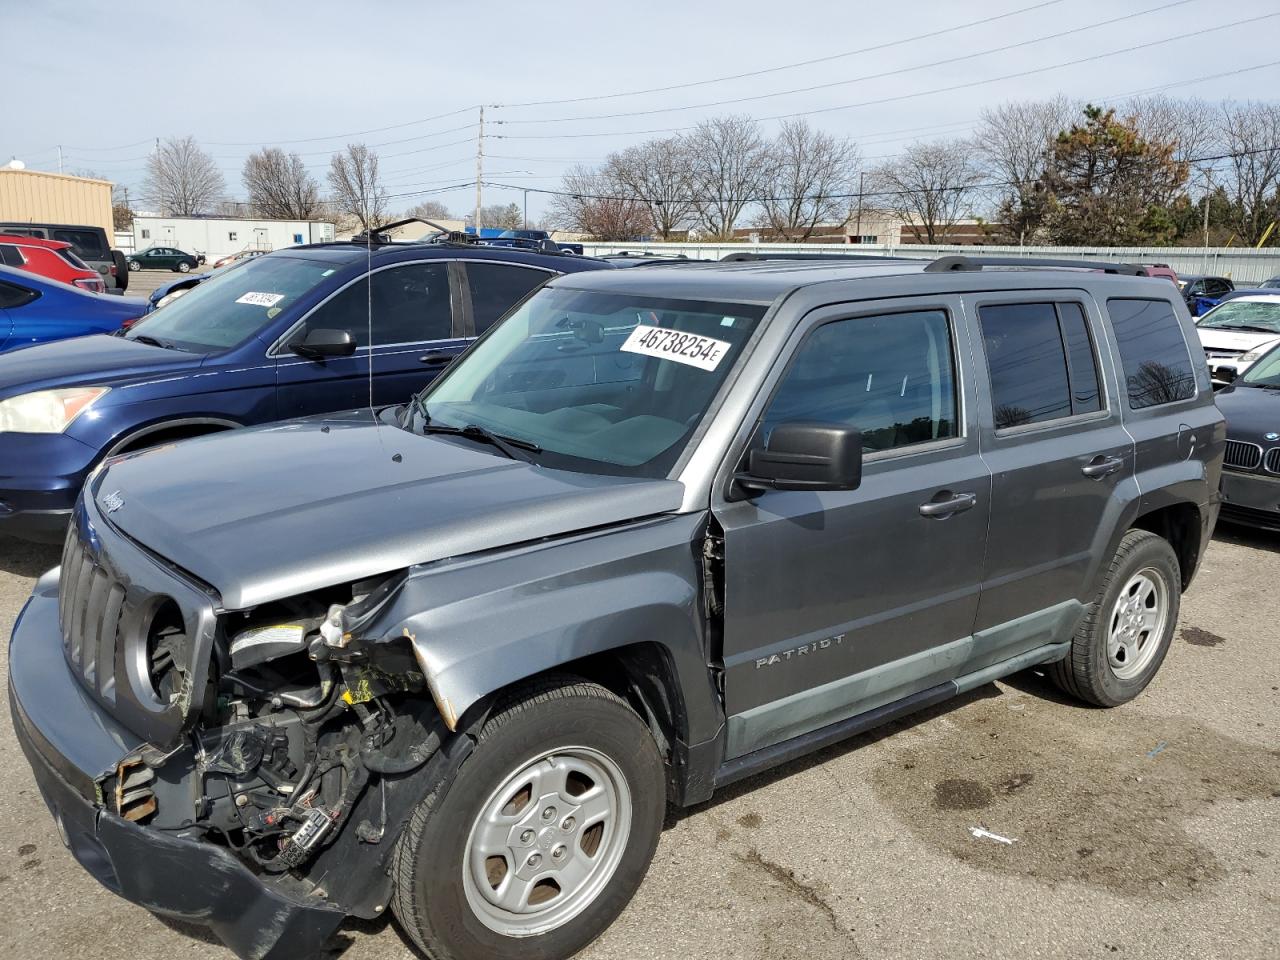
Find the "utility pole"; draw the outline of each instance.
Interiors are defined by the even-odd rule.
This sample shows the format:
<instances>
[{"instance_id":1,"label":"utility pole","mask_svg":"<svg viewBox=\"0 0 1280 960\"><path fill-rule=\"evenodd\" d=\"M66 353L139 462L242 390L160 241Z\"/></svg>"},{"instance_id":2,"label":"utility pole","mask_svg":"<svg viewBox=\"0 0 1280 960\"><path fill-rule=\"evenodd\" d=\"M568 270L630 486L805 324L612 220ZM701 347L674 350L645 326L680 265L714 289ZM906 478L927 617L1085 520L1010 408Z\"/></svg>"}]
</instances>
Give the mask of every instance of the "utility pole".
<instances>
[{"instance_id":1,"label":"utility pole","mask_svg":"<svg viewBox=\"0 0 1280 960\"><path fill-rule=\"evenodd\" d=\"M476 177L476 195L474 215L474 225L477 238L479 238L481 229L482 189L484 145L484 109L482 105L479 109L479 122L477 142Z\"/></svg>"},{"instance_id":2,"label":"utility pole","mask_svg":"<svg viewBox=\"0 0 1280 960\"><path fill-rule=\"evenodd\" d=\"M1207 262L1209 242L1209 228L1210 208L1212 196L1212 182L1210 168L1205 167L1206 189L1204 204L1203 235L1205 252L1202 256L1202 272L1208 273Z\"/></svg>"},{"instance_id":3,"label":"utility pole","mask_svg":"<svg viewBox=\"0 0 1280 960\"><path fill-rule=\"evenodd\" d=\"M63 154L61 145L58 145L57 149L58 151L58 170L61 175L63 172Z\"/></svg>"},{"instance_id":4,"label":"utility pole","mask_svg":"<svg viewBox=\"0 0 1280 960\"><path fill-rule=\"evenodd\" d=\"M862 229L863 201L863 189L865 173L860 170L859 177L859 181L856 225L857 243L861 244L862 240L861 227Z\"/></svg>"},{"instance_id":5,"label":"utility pole","mask_svg":"<svg viewBox=\"0 0 1280 960\"><path fill-rule=\"evenodd\" d=\"M527 231L529 224L528 219L527 204L529 188L522 188L523 198L523 228Z\"/></svg>"}]
</instances>

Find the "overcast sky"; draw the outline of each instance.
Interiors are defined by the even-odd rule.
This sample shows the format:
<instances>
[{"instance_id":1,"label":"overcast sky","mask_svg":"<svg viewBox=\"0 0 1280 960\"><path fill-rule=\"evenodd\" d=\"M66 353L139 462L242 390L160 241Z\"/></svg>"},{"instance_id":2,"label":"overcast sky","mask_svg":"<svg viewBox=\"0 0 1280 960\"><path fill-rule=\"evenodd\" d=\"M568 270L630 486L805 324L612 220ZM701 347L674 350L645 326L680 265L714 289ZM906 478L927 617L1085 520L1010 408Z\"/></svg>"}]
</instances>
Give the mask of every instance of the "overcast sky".
<instances>
[{"instance_id":1,"label":"overcast sky","mask_svg":"<svg viewBox=\"0 0 1280 960\"><path fill-rule=\"evenodd\" d=\"M869 159L891 155L913 139L965 135L984 105L1061 94L1095 101L1265 64L1260 69L1168 87L1166 93L1211 99L1274 99L1280 77L1280 17L1219 29L1223 25L1280 12L1275 0L1182 0L996 0L975 4L925 0L895 3L724 0L617 2L341 2L330 0L95 5L61 0L0 0L8 76L23 81L3 99L0 160L15 156L34 169L57 170L59 143L68 172L95 171L137 191L154 138L192 135L217 159L232 198L245 197L239 176L244 156L262 144L297 150L321 180L332 150L361 139L379 151L393 211L426 198L410 194L474 179L477 105L596 99L486 109L486 179L553 189L566 166L597 160L658 130L687 127L715 113L738 112L761 118L812 111L811 123L856 139ZM474 204L474 186L437 195L457 212ZM520 191L486 189L485 203L520 201ZM1174 37L1168 42L1073 65L1057 65ZM698 83L766 69L762 75ZM531 193L531 216L545 204ZM684 88L608 97L684 84Z\"/></svg>"}]
</instances>

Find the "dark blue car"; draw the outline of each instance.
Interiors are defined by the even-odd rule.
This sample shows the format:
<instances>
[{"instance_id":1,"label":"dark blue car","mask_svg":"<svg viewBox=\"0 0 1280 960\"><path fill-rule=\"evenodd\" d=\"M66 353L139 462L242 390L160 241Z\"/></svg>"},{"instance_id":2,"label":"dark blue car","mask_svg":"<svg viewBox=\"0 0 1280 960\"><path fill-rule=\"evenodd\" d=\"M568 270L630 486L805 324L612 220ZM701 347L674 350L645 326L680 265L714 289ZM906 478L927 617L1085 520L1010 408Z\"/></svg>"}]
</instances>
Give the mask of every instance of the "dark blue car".
<instances>
[{"instance_id":1,"label":"dark blue car","mask_svg":"<svg viewBox=\"0 0 1280 960\"><path fill-rule=\"evenodd\" d=\"M32 539L59 539L86 475L105 457L224 429L363 406L400 403L427 384L466 345L539 284L558 274L610 267L593 259L474 245L333 243L289 248L215 276L120 333L31 347L0 359L0 532Z\"/></svg>"},{"instance_id":2,"label":"dark blue car","mask_svg":"<svg viewBox=\"0 0 1280 960\"><path fill-rule=\"evenodd\" d=\"M0 353L47 342L118 330L124 322L141 316L148 308L144 300L90 292L22 270L0 265ZM0 416L0 430L4 429L2 416Z\"/></svg>"}]
</instances>

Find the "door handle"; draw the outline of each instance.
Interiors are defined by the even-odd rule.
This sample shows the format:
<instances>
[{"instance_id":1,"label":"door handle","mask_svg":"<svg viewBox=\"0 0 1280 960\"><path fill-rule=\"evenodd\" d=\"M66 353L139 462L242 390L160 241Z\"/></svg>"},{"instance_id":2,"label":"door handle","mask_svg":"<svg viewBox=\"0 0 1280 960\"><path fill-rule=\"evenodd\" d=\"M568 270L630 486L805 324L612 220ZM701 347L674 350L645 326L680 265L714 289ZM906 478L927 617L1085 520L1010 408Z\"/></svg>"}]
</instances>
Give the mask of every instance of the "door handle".
<instances>
[{"instance_id":1,"label":"door handle","mask_svg":"<svg viewBox=\"0 0 1280 960\"><path fill-rule=\"evenodd\" d=\"M1123 459L1119 457L1099 455L1093 458L1088 464L1081 468L1082 474L1092 479L1101 479L1120 470L1124 464Z\"/></svg>"},{"instance_id":2,"label":"door handle","mask_svg":"<svg viewBox=\"0 0 1280 960\"><path fill-rule=\"evenodd\" d=\"M453 355L445 352L430 352L418 358L420 363L427 365L438 365L447 363L451 360Z\"/></svg>"},{"instance_id":3,"label":"door handle","mask_svg":"<svg viewBox=\"0 0 1280 960\"><path fill-rule=\"evenodd\" d=\"M958 493L945 500L932 500L919 506L919 513L923 516L929 518L944 518L967 510L976 505L977 499L976 495L972 493Z\"/></svg>"}]
</instances>

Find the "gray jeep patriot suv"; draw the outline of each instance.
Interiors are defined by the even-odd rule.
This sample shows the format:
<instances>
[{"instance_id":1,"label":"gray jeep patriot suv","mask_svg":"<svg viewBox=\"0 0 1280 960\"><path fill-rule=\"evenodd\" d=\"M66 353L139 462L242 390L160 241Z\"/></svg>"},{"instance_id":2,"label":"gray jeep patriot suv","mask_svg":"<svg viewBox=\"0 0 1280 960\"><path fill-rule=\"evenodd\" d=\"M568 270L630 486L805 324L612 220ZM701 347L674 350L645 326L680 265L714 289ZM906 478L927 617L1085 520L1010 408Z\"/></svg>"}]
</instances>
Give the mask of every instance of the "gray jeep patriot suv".
<instances>
[{"instance_id":1,"label":"gray jeep patriot suv","mask_svg":"<svg viewBox=\"0 0 1280 960\"><path fill-rule=\"evenodd\" d=\"M110 889L157 912L203 923L242 957L311 956L348 916L373 917L391 907L414 942L435 960L568 957L603 931L632 897L654 852L667 803L695 805L720 786L1013 672L1039 665L1076 698L1105 707L1129 701L1151 681L1167 652L1180 603L1216 522L1224 430L1187 310L1170 284L1115 265L1009 263L954 257L936 261L694 263L560 276L536 291L407 406L275 424L111 459L89 479L58 569L42 577L14 629L9 689L16 731L63 839L83 866Z\"/></svg>"}]
</instances>

